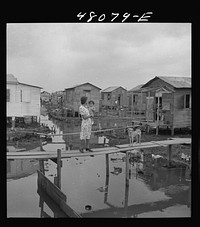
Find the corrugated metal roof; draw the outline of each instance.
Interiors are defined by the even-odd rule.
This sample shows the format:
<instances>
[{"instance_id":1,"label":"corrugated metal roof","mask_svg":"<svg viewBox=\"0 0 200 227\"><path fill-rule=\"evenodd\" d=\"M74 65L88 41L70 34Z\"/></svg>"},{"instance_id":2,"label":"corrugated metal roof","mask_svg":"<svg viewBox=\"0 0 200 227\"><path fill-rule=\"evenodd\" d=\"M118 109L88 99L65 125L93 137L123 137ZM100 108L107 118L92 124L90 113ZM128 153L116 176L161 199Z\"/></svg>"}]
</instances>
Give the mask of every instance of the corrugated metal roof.
<instances>
[{"instance_id":1,"label":"corrugated metal roof","mask_svg":"<svg viewBox=\"0 0 200 227\"><path fill-rule=\"evenodd\" d=\"M120 87L121 86L112 86L110 87L109 87L101 91L102 92L111 92Z\"/></svg>"},{"instance_id":2,"label":"corrugated metal roof","mask_svg":"<svg viewBox=\"0 0 200 227\"><path fill-rule=\"evenodd\" d=\"M18 84L19 83L16 77L15 78L13 74L7 74L7 83Z\"/></svg>"},{"instance_id":3,"label":"corrugated metal roof","mask_svg":"<svg viewBox=\"0 0 200 227\"><path fill-rule=\"evenodd\" d=\"M160 76L157 78L159 78L164 81L168 83L174 87L177 88L191 88L191 77L168 77Z\"/></svg>"},{"instance_id":4,"label":"corrugated metal roof","mask_svg":"<svg viewBox=\"0 0 200 227\"><path fill-rule=\"evenodd\" d=\"M141 88L144 84L141 84L129 90L128 92L131 92L140 90Z\"/></svg>"}]
</instances>

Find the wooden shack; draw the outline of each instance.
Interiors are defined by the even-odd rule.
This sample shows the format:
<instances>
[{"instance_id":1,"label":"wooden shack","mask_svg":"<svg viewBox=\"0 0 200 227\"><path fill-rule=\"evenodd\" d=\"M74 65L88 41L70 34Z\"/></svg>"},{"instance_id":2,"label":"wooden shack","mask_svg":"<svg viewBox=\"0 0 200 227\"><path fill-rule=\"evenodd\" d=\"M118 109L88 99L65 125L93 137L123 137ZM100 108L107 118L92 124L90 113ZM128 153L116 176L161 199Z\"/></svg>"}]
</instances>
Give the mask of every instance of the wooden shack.
<instances>
[{"instance_id":1,"label":"wooden shack","mask_svg":"<svg viewBox=\"0 0 200 227\"><path fill-rule=\"evenodd\" d=\"M39 122L40 118L40 94L42 87L32 85L19 82L16 77L12 74L7 74L7 82L6 89L7 95L6 106L7 110L6 114L7 118L7 121L12 121L12 127L15 127L15 122L19 120L22 120L28 123L29 122L35 121Z\"/></svg>"},{"instance_id":2,"label":"wooden shack","mask_svg":"<svg viewBox=\"0 0 200 227\"><path fill-rule=\"evenodd\" d=\"M51 106L59 108L62 107L63 103L63 99L64 91L55 91L57 92L53 92L51 95Z\"/></svg>"},{"instance_id":3,"label":"wooden shack","mask_svg":"<svg viewBox=\"0 0 200 227\"><path fill-rule=\"evenodd\" d=\"M40 98L42 103L46 103L50 101L51 97L51 94L50 93L46 91L42 91L40 95Z\"/></svg>"},{"instance_id":4,"label":"wooden shack","mask_svg":"<svg viewBox=\"0 0 200 227\"><path fill-rule=\"evenodd\" d=\"M142 93L141 91L141 87L144 85L142 84L139 85L131 89L127 92L128 98L128 110L132 112L145 112L146 108L146 93Z\"/></svg>"},{"instance_id":5,"label":"wooden shack","mask_svg":"<svg viewBox=\"0 0 200 227\"><path fill-rule=\"evenodd\" d=\"M115 110L119 108L121 108L128 107L128 103L127 90L120 86L111 86L101 91L101 101L102 109L111 109Z\"/></svg>"},{"instance_id":6,"label":"wooden shack","mask_svg":"<svg viewBox=\"0 0 200 227\"><path fill-rule=\"evenodd\" d=\"M173 136L174 132L174 128L191 128L191 77L172 77L156 76L141 87L141 91L146 93L146 115L147 121L157 122L158 126L164 125L171 128Z\"/></svg>"},{"instance_id":7,"label":"wooden shack","mask_svg":"<svg viewBox=\"0 0 200 227\"><path fill-rule=\"evenodd\" d=\"M100 91L102 89L92 84L87 82L87 83L82 84L71 87L64 90L63 101L63 107L67 109L72 110L73 116L77 117L79 116L79 112L80 100L82 96L84 96L88 97L88 101L91 100L93 100L95 104L95 111L99 113L99 109Z\"/></svg>"}]
</instances>

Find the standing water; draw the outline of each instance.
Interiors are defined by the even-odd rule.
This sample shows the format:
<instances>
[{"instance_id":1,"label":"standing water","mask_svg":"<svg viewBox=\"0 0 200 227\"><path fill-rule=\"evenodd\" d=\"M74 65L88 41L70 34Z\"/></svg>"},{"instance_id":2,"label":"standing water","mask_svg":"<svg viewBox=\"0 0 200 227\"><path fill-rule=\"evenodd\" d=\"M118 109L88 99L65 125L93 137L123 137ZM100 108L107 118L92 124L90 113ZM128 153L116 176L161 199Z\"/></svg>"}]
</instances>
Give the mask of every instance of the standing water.
<instances>
[{"instance_id":1,"label":"standing water","mask_svg":"<svg viewBox=\"0 0 200 227\"><path fill-rule=\"evenodd\" d=\"M84 217L136 217L140 218L151 217L191 217L190 205L191 185L190 179L183 168L175 168L169 169L162 167L156 167L150 168L145 163L145 158L143 163L133 159L130 163L129 177L127 182L125 177L126 167L126 158L124 153L109 154L109 175L106 175L106 160L105 155L99 155L92 157L78 157L62 159L61 180L61 190L67 195L67 203L71 208ZM7 161L7 217L66 217L65 215L51 199L44 193L39 190L37 186L37 169L39 169L39 164L37 160L26 160L11 160ZM78 133L68 136L56 136L52 137L53 144L49 143L43 146L44 150L71 149L77 149L80 144ZM53 121L49 120L48 117L42 117L40 122L51 126L55 125L56 134L75 132L80 132L80 122L69 123ZM93 130L99 129L99 122L102 128L108 128L126 126L128 122L120 122L113 119L108 121L100 121L95 124ZM56 164L50 160L44 160L45 174L53 183L56 174ZM103 146L100 143L99 135L92 134L91 139L91 147ZM59 142L59 144L54 143Z\"/></svg>"}]
</instances>

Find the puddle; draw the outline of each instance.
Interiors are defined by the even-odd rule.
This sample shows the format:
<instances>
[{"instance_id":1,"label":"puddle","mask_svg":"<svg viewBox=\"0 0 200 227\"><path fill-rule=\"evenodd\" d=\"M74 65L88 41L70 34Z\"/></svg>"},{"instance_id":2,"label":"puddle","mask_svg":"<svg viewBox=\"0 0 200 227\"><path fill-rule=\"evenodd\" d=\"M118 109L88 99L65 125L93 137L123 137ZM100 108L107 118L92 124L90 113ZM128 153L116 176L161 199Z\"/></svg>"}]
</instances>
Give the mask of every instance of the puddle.
<instances>
[{"instance_id":1,"label":"puddle","mask_svg":"<svg viewBox=\"0 0 200 227\"><path fill-rule=\"evenodd\" d=\"M158 168L147 163L142 163L137 159L133 159L130 163L129 178L126 182L126 175L125 154L121 153L109 154L109 177L106 173L106 159L105 155L100 155L92 157L83 157L63 159L61 174L61 190L67 195L67 204L73 209L84 217L128 217L132 218L159 217L190 217L191 194L191 178L186 174L186 170L181 168L175 168L171 169L163 168ZM63 216L63 213L51 202L44 195L38 194L36 170L39 168L37 160L16 160L14 161L7 161L7 209L8 217L56 217ZM63 149L78 148L80 144L79 134L68 136L58 136L52 137L52 142L60 142L60 144L53 144L49 143L44 145L44 149L51 150ZM57 133L80 132L80 124L72 124L49 120L47 116L41 119L51 127L54 125ZM49 159L45 163L45 175L53 182L56 175L56 164ZM128 122L111 121L101 122L101 128L107 128L126 126ZM93 134L91 137L91 147L103 146L102 142L104 140ZM93 130L97 130L100 122L96 122ZM112 144L114 140L110 139L108 142ZM121 143L121 140L116 141Z\"/></svg>"}]
</instances>

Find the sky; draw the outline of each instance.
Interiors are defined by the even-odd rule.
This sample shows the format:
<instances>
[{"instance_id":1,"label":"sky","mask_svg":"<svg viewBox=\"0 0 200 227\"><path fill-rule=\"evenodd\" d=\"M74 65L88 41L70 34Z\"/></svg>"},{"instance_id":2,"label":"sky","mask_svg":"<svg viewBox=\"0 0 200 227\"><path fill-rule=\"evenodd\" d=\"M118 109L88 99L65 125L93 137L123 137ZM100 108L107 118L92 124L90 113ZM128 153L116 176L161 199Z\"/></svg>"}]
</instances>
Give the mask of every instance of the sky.
<instances>
[{"instance_id":1,"label":"sky","mask_svg":"<svg viewBox=\"0 0 200 227\"><path fill-rule=\"evenodd\" d=\"M112 86L121 86L128 90L140 84L144 84L156 76L166 76L191 77L191 23L8 23L6 41L7 41L6 52L7 73L13 74L20 82L42 87L46 91L51 92L60 91L72 86L88 82L102 89Z\"/></svg>"}]
</instances>

